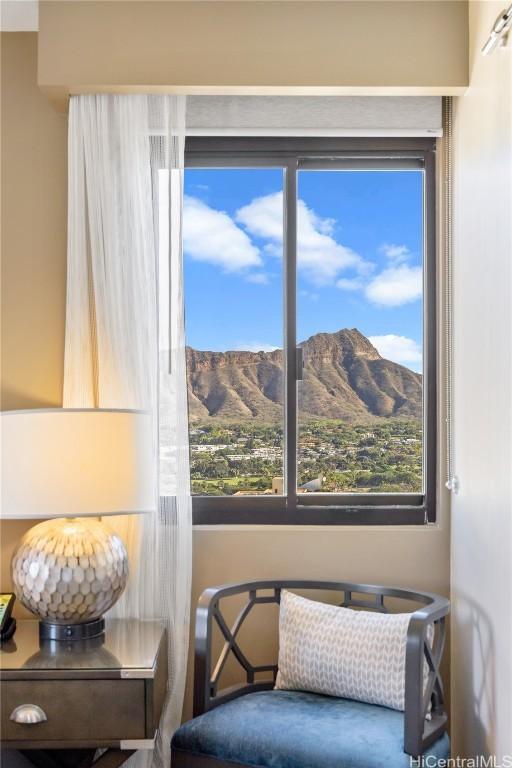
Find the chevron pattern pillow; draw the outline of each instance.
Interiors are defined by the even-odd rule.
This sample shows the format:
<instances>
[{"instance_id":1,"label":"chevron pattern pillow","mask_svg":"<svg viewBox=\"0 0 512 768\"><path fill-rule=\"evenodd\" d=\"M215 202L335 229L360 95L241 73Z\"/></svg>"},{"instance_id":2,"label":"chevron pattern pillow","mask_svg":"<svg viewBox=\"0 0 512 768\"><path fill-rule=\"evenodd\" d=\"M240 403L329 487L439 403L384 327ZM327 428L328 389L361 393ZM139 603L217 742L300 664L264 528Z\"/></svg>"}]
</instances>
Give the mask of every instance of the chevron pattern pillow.
<instances>
[{"instance_id":1,"label":"chevron pattern pillow","mask_svg":"<svg viewBox=\"0 0 512 768\"><path fill-rule=\"evenodd\" d=\"M357 700L403 711L405 695L405 662L407 633L411 614L387 614L354 610L313 601L283 590L281 594L279 625L279 648L278 673L275 687L279 689L300 690Z\"/></svg>"}]
</instances>

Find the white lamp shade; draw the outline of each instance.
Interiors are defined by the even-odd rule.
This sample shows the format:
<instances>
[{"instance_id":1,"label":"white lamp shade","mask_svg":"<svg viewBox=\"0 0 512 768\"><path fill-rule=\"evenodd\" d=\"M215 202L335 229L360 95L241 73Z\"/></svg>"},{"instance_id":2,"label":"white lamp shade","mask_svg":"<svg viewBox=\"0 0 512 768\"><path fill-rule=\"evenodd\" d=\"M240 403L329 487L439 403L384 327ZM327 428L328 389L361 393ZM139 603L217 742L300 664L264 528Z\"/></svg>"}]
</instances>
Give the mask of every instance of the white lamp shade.
<instances>
[{"instance_id":1,"label":"white lamp shade","mask_svg":"<svg viewBox=\"0 0 512 768\"><path fill-rule=\"evenodd\" d=\"M143 513L155 510L155 464L150 415L140 411L88 409L52 409L3 412L1 416L1 481L1 515L2 519L99 516L117 514Z\"/></svg>"}]
</instances>

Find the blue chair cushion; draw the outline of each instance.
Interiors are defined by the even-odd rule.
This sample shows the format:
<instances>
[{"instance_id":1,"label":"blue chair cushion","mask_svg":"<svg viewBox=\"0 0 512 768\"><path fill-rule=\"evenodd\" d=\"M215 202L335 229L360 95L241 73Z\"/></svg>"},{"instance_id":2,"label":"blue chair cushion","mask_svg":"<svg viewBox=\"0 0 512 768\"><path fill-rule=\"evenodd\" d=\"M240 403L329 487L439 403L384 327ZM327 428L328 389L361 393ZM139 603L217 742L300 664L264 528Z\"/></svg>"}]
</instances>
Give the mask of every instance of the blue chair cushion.
<instances>
[{"instance_id":1,"label":"blue chair cushion","mask_svg":"<svg viewBox=\"0 0 512 768\"><path fill-rule=\"evenodd\" d=\"M403 713L382 707L349 700L296 691L270 690L245 695L217 707L183 725L173 736L173 748L190 754L210 756L222 760L260 768L411 768L410 758L403 750ZM438 758L449 758L449 738L445 733L424 754L433 756L428 762L429 768L435 768Z\"/></svg>"}]
</instances>

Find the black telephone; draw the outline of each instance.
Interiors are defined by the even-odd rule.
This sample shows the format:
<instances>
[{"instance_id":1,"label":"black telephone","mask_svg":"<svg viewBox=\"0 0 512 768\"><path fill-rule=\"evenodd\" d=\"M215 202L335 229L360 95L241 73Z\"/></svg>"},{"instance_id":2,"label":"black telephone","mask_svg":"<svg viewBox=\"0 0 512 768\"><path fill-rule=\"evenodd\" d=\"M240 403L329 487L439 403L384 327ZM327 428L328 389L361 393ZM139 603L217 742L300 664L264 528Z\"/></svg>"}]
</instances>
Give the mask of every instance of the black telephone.
<instances>
[{"instance_id":1,"label":"black telephone","mask_svg":"<svg viewBox=\"0 0 512 768\"><path fill-rule=\"evenodd\" d=\"M0 593L0 642L9 640L14 634L16 627L16 620L11 615L15 600L15 596L14 593Z\"/></svg>"}]
</instances>

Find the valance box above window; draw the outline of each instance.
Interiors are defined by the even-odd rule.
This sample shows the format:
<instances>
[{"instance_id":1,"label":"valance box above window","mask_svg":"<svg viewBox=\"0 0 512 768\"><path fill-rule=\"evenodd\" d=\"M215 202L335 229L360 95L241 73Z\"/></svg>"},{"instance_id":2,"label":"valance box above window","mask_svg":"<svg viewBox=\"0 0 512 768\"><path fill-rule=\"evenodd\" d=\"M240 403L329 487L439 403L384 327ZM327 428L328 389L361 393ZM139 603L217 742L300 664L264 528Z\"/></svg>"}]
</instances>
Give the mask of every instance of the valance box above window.
<instances>
[{"instance_id":1,"label":"valance box above window","mask_svg":"<svg viewBox=\"0 0 512 768\"><path fill-rule=\"evenodd\" d=\"M188 96L187 100L186 131L189 136L347 136L434 137L442 135L442 97L409 97L279 96Z\"/></svg>"}]
</instances>

